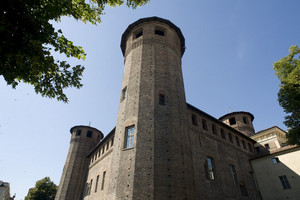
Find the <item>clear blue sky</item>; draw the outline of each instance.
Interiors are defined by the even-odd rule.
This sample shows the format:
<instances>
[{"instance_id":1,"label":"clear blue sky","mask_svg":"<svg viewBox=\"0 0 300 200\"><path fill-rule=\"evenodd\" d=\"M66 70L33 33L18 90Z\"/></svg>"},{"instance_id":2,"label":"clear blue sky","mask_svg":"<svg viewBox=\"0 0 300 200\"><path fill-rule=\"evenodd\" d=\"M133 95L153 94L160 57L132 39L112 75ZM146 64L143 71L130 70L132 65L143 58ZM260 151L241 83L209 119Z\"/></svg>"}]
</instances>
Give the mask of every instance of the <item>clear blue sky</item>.
<instances>
[{"instance_id":1,"label":"clear blue sky","mask_svg":"<svg viewBox=\"0 0 300 200\"><path fill-rule=\"evenodd\" d=\"M123 58L120 48L120 42L121 36L127 26L140 18L153 16L157 16L170 20L182 30L186 40L186 49L182 62L184 81L187 101L200 109L217 118L229 112L229 107L234 111L245 111L250 112L255 116L254 125L257 131L276 125L285 130L287 128L282 124L285 114L282 108L278 105L277 96L279 81L274 74L272 63L287 55L289 47L296 44L300 45L300 0L268 0L264 1L254 0L250 1L232 0L193 0L189 1L171 0L153 0L147 5L132 11L128 7L106 8L101 25L95 26L75 21L69 18L64 18L61 23L55 24L55 28L61 28L68 39L72 40L75 44L83 46L87 54L87 59L83 61L71 60L72 64L82 64L86 66L82 82L84 86L80 89L67 89L70 104L59 103L54 99L47 99L35 94L31 86L20 84L15 91L0 78L0 180L11 182L11 193L17 193L17 199L23 199L29 188L34 186L36 181L48 175L58 185L69 147L70 135L69 129L76 125L91 125L106 134L115 126L120 93L123 70Z\"/></svg>"}]
</instances>

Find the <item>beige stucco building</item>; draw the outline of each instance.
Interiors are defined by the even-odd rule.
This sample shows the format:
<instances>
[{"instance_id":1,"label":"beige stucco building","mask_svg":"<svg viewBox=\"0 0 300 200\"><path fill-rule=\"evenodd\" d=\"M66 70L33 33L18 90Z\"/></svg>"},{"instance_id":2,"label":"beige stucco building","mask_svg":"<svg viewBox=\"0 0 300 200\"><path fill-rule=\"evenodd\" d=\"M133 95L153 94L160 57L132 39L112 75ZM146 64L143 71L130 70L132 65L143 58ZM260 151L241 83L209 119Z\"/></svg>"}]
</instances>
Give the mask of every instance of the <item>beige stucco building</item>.
<instances>
[{"instance_id":1,"label":"beige stucco building","mask_svg":"<svg viewBox=\"0 0 300 200\"><path fill-rule=\"evenodd\" d=\"M296 200L300 199L300 146L292 146L286 145L286 132L275 126L258 132L250 137L258 142L255 146L258 154L261 154L256 158L251 160L254 172L257 178L257 182L259 186L262 197L265 200L281 200L283 199ZM262 153L263 146L270 151L268 152L264 151L264 153Z\"/></svg>"},{"instance_id":2,"label":"beige stucco building","mask_svg":"<svg viewBox=\"0 0 300 200\"><path fill-rule=\"evenodd\" d=\"M180 29L170 21L156 17L141 19L129 25L122 36L121 49L124 56L124 72L120 96L119 110L115 128L103 138L102 132L89 126L76 126L71 129L71 143L56 197L56 200L157 200L177 200L219 199L226 200L241 199L256 200L261 198L252 167L249 160L257 156L255 149L256 141L248 136L254 135L253 121L254 117L251 113L241 111L227 114L217 119L186 102L181 65L181 59L185 50L185 39Z\"/></svg>"}]
</instances>

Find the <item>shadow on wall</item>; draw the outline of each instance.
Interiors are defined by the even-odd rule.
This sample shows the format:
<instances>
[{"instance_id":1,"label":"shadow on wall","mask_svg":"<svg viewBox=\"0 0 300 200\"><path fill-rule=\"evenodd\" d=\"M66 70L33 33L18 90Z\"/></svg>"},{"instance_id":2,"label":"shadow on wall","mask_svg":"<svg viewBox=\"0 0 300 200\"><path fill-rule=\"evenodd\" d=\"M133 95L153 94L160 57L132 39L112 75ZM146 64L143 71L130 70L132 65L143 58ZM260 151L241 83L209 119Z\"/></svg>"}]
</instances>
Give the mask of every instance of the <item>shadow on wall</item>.
<instances>
[{"instance_id":1,"label":"shadow on wall","mask_svg":"<svg viewBox=\"0 0 300 200\"><path fill-rule=\"evenodd\" d=\"M285 199L294 200L298 200L300 196L300 147L294 146L287 146L280 149L276 152L268 153L264 150L259 152L260 153L258 157L252 159L251 162L256 178L263 200L281 200Z\"/></svg>"}]
</instances>

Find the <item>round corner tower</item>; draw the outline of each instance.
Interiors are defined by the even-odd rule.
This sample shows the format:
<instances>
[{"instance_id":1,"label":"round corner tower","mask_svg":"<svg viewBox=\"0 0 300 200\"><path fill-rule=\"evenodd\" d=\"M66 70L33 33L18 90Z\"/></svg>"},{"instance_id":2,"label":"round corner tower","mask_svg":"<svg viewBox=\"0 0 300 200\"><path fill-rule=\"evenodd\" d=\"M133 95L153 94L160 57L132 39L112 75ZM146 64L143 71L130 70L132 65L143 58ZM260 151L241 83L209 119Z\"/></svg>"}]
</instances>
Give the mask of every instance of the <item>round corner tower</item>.
<instances>
[{"instance_id":1,"label":"round corner tower","mask_svg":"<svg viewBox=\"0 0 300 200\"><path fill-rule=\"evenodd\" d=\"M242 111L238 112L235 112L229 113L219 118L219 120L220 120L224 123L239 131L245 135L249 137L255 133L255 131L253 125L254 116L251 113L247 112Z\"/></svg>"},{"instance_id":2,"label":"round corner tower","mask_svg":"<svg viewBox=\"0 0 300 200\"><path fill-rule=\"evenodd\" d=\"M130 200L137 199L153 200L158 199L195 199L194 181L190 143L187 131L186 104L181 65L181 58L185 49L185 41L181 30L170 21L157 17L150 17L141 19L129 25L122 36L121 47L124 58L124 70L115 135L115 145L113 153L111 175L108 199L126 199Z\"/></svg>"},{"instance_id":3,"label":"round corner tower","mask_svg":"<svg viewBox=\"0 0 300 200\"><path fill-rule=\"evenodd\" d=\"M63 171L58 189L56 195L55 200L79 200L83 198L82 189L85 185L86 174L88 165L87 160L87 156L90 152L103 137L103 133L97 129L89 126L78 125L80 126L75 126L70 129L71 134L71 138L70 145L67 157Z\"/></svg>"}]
</instances>

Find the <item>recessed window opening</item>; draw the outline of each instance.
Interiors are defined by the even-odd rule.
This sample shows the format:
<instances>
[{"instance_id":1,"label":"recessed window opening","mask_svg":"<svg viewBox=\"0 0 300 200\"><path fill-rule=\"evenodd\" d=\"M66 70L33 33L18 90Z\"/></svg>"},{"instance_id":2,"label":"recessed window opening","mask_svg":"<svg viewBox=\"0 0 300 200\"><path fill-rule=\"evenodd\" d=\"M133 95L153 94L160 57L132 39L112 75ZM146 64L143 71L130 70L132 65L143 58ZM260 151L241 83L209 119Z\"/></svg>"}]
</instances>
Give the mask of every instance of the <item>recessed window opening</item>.
<instances>
[{"instance_id":1,"label":"recessed window opening","mask_svg":"<svg viewBox=\"0 0 300 200\"><path fill-rule=\"evenodd\" d=\"M142 36L143 35L143 31L139 31L141 32L138 32L135 36L136 39Z\"/></svg>"},{"instance_id":2,"label":"recessed window opening","mask_svg":"<svg viewBox=\"0 0 300 200\"><path fill-rule=\"evenodd\" d=\"M246 124L248 124L248 119L245 117L243 117L243 122Z\"/></svg>"},{"instance_id":3,"label":"recessed window opening","mask_svg":"<svg viewBox=\"0 0 300 200\"><path fill-rule=\"evenodd\" d=\"M230 118L229 121L230 125L232 125L236 124L236 121L234 117L232 118Z\"/></svg>"},{"instance_id":4,"label":"recessed window opening","mask_svg":"<svg viewBox=\"0 0 300 200\"><path fill-rule=\"evenodd\" d=\"M165 95L161 93L159 95L159 104L162 105L166 105Z\"/></svg>"},{"instance_id":5,"label":"recessed window opening","mask_svg":"<svg viewBox=\"0 0 300 200\"><path fill-rule=\"evenodd\" d=\"M230 165L232 175L234 183L236 186L238 184L238 180L236 170L234 165Z\"/></svg>"},{"instance_id":6,"label":"recessed window opening","mask_svg":"<svg viewBox=\"0 0 300 200\"><path fill-rule=\"evenodd\" d=\"M228 133L229 139L232 144L233 142L233 137L231 133Z\"/></svg>"},{"instance_id":7,"label":"recessed window opening","mask_svg":"<svg viewBox=\"0 0 300 200\"><path fill-rule=\"evenodd\" d=\"M269 151L270 147L268 143L264 145L266 149L268 149Z\"/></svg>"},{"instance_id":8,"label":"recessed window opening","mask_svg":"<svg viewBox=\"0 0 300 200\"><path fill-rule=\"evenodd\" d=\"M127 86L122 89L121 97L120 101L122 102L126 97Z\"/></svg>"},{"instance_id":9,"label":"recessed window opening","mask_svg":"<svg viewBox=\"0 0 300 200\"><path fill-rule=\"evenodd\" d=\"M250 171L250 172L252 179L253 184L257 191L259 191L258 185L257 184L256 179L253 172Z\"/></svg>"},{"instance_id":10,"label":"recessed window opening","mask_svg":"<svg viewBox=\"0 0 300 200\"><path fill-rule=\"evenodd\" d=\"M99 179L99 174L96 179L95 191L93 192L97 192L98 185Z\"/></svg>"},{"instance_id":11,"label":"recessed window opening","mask_svg":"<svg viewBox=\"0 0 300 200\"><path fill-rule=\"evenodd\" d=\"M291 189L291 187L287 178L284 174L283 176L279 176L280 181L283 187L283 189Z\"/></svg>"},{"instance_id":12,"label":"recessed window opening","mask_svg":"<svg viewBox=\"0 0 300 200\"><path fill-rule=\"evenodd\" d=\"M254 152L253 151L252 147L250 143L248 143L248 145L250 152Z\"/></svg>"},{"instance_id":13,"label":"recessed window opening","mask_svg":"<svg viewBox=\"0 0 300 200\"><path fill-rule=\"evenodd\" d=\"M213 124L212 126L212 130L213 134L217 135L217 129L216 125Z\"/></svg>"},{"instance_id":14,"label":"recessed window opening","mask_svg":"<svg viewBox=\"0 0 300 200\"><path fill-rule=\"evenodd\" d=\"M165 35L164 31L160 30L155 30L155 34L157 35L164 36Z\"/></svg>"},{"instance_id":15,"label":"recessed window opening","mask_svg":"<svg viewBox=\"0 0 300 200\"><path fill-rule=\"evenodd\" d=\"M242 144L244 149L246 150L246 144L244 140L242 140Z\"/></svg>"},{"instance_id":16,"label":"recessed window opening","mask_svg":"<svg viewBox=\"0 0 300 200\"><path fill-rule=\"evenodd\" d=\"M197 116L194 114L192 114L192 124L195 126L199 125L197 123Z\"/></svg>"},{"instance_id":17,"label":"recessed window opening","mask_svg":"<svg viewBox=\"0 0 300 200\"><path fill-rule=\"evenodd\" d=\"M224 139L226 139L225 133L224 129L221 129L221 137Z\"/></svg>"},{"instance_id":18,"label":"recessed window opening","mask_svg":"<svg viewBox=\"0 0 300 200\"><path fill-rule=\"evenodd\" d=\"M106 171L104 171L103 174L101 188L101 190L104 190L104 186L105 182Z\"/></svg>"},{"instance_id":19,"label":"recessed window opening","mask_svg":"<svg viewBox=\"0 0 300 200\"><path fill-rule=\"evenodd\" d=\"M134 134L135 126L129 126L131 127L126 127L125 134L125 144L124 148L126 149L129 148L133 148L134 146Z\"/></svg>"},{"instance_id":20,"label":"recessed window opening","mask_svg":"<svg viewBox=\"0 0 300 200\"><path fill-rule=\"evenodd\" d=\"M280 162L278 157L274 158L272 158L273 165L274 164L278 164Z\"/></svg>"},{"instance_id":21,"label":"recessed window opening","mask_svg":"<svg viewBox=\"0 0 300 200\"><path fill-rule=\"evenodd\" d=\"M236 143L239 147L240 145L239 138L237 136L235 137L236 139Z\"/></svg>"},{"instance_id":22,"label":"recessed window opening","mask_svg":"<svg viewBox=\"0 0 300 200\"><path fill-rule=\"evenodd\" d=\"M76 132L76 136L80 136L81 134L81 130L79 128Z\"/></svg>"},{"instance_id":23,"label":"recessed window opening","mask_svg":"<svg viewBox=\"0 0 300 200\"><path fill-rule=\"evenodd\" d=\"M114 137L112 137L111 142L111 148L113 145L114 141Z\"/></svg>"},{"instance_id":24,"label":"recessed window opening","mask_svg":"<svg viewBox=\"0 0 300 200\"><path fill-rule=\"evenodd\" d=\"M89 130L87 133L86 137L87 137L91 138L92 136L92 134L93 132Z\"/></svg>"},{"instance_id":25,"label":"recessed window opening","mask_svg":"<svg viewBox=\"0 0 300 200\"><path fill-rule=\"evenodd\" d=\"M211 180L214 180L215 178L215 170L214 159L210 157L207 157L207 178Z\"/></svg>"},{"instance_id":26,"label":"recessed window opening","mask_svg":"<svg viewBox=\"0 0 300 200\"><path fill-rule=\"evenodd\" d=\"M88 193L88 195L90 195L93 181L93 179L91 179L89 188Z\"/></svg>"},{"instance_id":27,"label":"recessed window opening","mask_svg":"<svg viewBox=\"0 0 300 200\"><path fill-rule=\"evenodd\" d=\"M202 119L202 126L204 130L207 130L207 123L205 119Z\"/></svg>"},{"instance_id":28,"label":"recessed window opening","mask_svg":"<svg viewBox=\"0 0 300 200\"><path fill-rule=\"evenodd\" d=\"M247 188L246 188L245 184L240 184L240 188L241 190L242 196L248 196Z\"/></svg>"}]
</instances>

